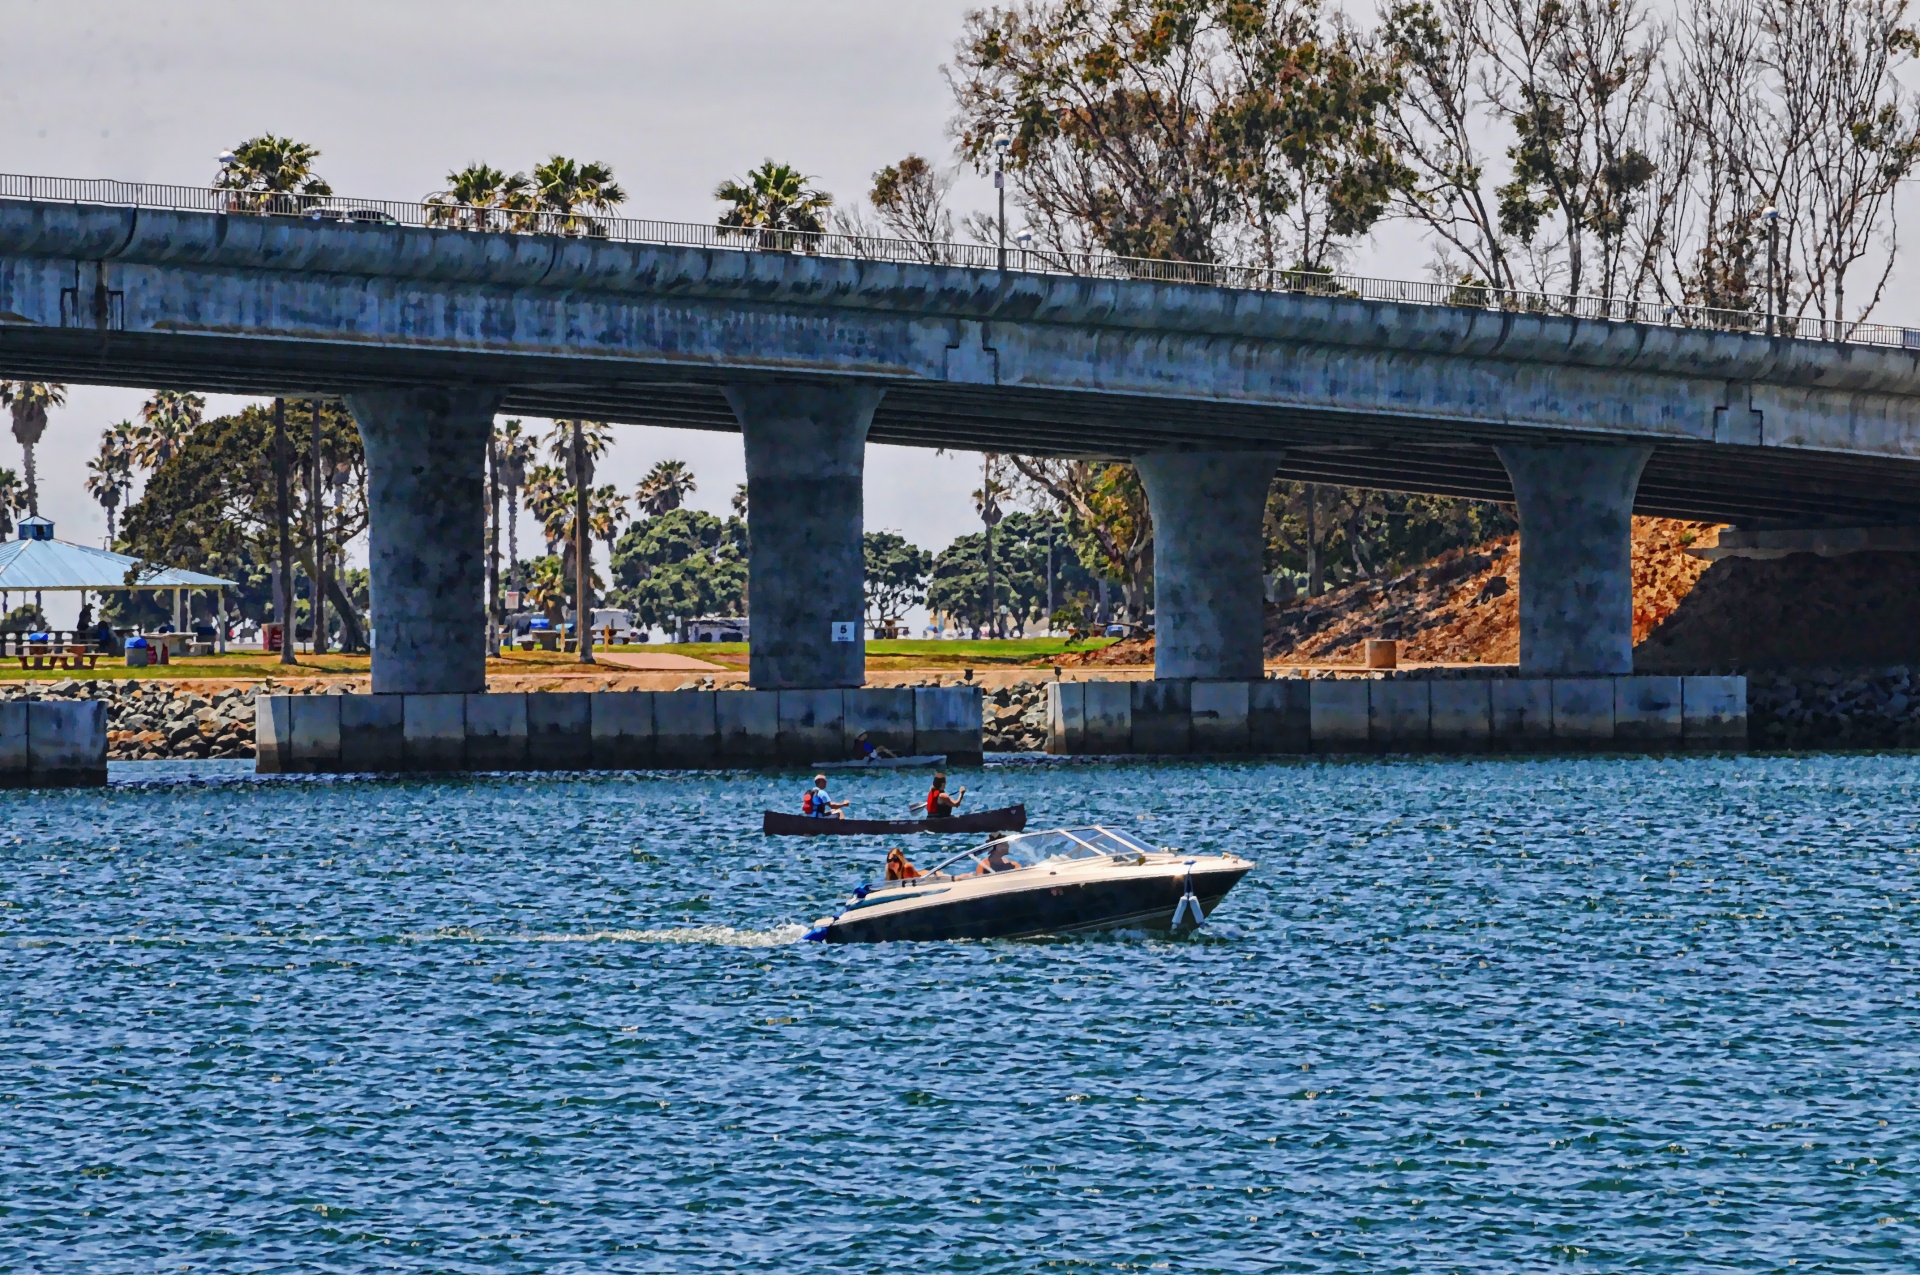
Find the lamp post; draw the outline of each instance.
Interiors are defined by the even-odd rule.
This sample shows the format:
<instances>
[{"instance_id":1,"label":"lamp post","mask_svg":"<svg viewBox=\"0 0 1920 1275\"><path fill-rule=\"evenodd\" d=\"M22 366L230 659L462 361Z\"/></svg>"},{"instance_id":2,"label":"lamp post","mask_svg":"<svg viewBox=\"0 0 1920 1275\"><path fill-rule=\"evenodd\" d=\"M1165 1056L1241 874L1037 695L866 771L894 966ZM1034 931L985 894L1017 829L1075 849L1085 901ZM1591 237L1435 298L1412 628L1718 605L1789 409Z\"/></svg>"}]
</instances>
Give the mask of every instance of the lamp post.
<instances>
[{"instance_id":1,"label":"lamp post","mask_svg":"<svg viewBox=\"0 0 1920 1275\"><path fill-rule=\"evenodd\" d=\"M1005 162L1012 143L1011 137L1003 131L996 134L993 140L996 162L994 182L998 200L998 270L1003 274L1007 268L1007 237L1005 183Z\"/></svg>"},{"instance_id":2,"label":"lamp post","mask_svg":"<svg viewBox=\"0 0 1920 1275\"><path fill-rule=\"evenodd\" d=\"M1780 308L1777 269L1777 247L1780 213L1776 206L1768 206L1761 215L1767 231L1767 267L1766 330L1769 337L1777 334L1776 314Z\"/></svg>"}]
</instances>

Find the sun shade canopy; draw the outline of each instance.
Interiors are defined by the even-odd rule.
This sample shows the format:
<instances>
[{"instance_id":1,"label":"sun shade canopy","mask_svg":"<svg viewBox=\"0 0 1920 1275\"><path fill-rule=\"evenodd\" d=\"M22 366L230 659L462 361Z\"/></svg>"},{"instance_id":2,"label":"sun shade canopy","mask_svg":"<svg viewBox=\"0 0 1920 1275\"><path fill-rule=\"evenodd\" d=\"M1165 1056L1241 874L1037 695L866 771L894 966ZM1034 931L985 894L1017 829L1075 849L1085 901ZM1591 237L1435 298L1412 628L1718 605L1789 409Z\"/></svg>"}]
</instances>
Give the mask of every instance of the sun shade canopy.
<instances>
[{"instance_id":1,"label":"sun shade canopy","mask_svg":"<svg viewBox=\"0 0 1920 1275\"><path fill-rule=\"evenodd\" d=\"M0 591L57 591L192 588L219 589L237 588L236 582L214 576L142 562L134 557L37 536L0 543ZM128 572L136 569L132 584Z\"/></svg>"}]
</instances>

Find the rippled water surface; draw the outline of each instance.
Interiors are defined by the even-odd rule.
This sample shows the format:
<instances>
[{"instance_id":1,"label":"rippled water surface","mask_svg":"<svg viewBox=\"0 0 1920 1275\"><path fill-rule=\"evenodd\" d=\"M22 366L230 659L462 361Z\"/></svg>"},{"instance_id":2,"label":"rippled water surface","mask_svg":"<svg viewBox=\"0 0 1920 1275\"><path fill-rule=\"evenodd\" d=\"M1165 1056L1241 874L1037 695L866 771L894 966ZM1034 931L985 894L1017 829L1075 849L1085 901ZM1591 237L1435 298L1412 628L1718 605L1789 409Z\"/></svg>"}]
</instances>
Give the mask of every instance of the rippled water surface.
<instances>
[{"instance_id":1,"label":"rippled water surface","mask_svg":"<svg viewBox=\"0 0 1920 1275\"><path fill-rule=\"evenodd\" d=\"M797 802L800 776L511 777L464 781L254 780L242 766L117 765L109 791L0 797L0 1269L44 1271L1166 1271L1913 1270L1920 1265L1920 899L1920 759L1852 756L1786 759L1321 762L1241 766L1001 765L966 780L990 804L1023 797L1042 824L1118 817L1160 843L1246 851L1260 863L1200 937L830 948L794 940L881 859L881 842L771 841L754 832L760 808ZM904 813L914 778L843 781L857 813Z\"/></svg>"}]
</instances>

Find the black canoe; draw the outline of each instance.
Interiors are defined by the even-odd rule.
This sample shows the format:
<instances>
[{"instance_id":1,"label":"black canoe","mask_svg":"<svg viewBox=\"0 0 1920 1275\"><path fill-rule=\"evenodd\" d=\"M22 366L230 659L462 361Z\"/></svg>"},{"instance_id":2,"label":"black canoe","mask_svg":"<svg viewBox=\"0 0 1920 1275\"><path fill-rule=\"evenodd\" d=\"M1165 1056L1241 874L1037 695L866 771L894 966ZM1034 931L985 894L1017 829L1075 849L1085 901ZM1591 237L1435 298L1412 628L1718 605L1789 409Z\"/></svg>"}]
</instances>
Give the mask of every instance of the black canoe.
<instances>
[{"instance_id":1,"label":"black canoe","mask_svg":"<svg viewBox=\"0 0 1920 1275\"><path fill-rule=\"evenodd\" d=\"M1023 804L1002 809L958 814L938 819L868 820L821 818L770 811L764 812L763 833L767 835L902 835L922 833L989 833L1022 831L1026 824L1026 811Z\"/></svg>"}]
</instances>

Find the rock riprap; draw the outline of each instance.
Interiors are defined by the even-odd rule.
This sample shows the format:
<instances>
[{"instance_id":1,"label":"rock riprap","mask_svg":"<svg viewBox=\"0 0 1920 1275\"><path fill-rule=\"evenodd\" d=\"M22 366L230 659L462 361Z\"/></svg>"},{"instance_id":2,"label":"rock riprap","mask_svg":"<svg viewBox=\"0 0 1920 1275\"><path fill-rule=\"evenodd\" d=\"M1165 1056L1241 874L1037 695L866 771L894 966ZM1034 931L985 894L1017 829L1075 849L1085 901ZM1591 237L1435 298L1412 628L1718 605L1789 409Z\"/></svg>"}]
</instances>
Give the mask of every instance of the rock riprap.
<instances>
[{"instance_id":1,"label":"rock riprap","mask_svg":"<svg viewBox=\"0 0 1920 1275\"><path fill-rule=\"evenodd\" d=\"M0 684L0 700L96 700L106 704L108 756L110 760L179 760L225 758L251 759L255 754L255 698L264 689L275 694L326 693L329 688L289 686L268 682L208 689L157 681L88 680Z\"/></svg>"}]
</instances>

